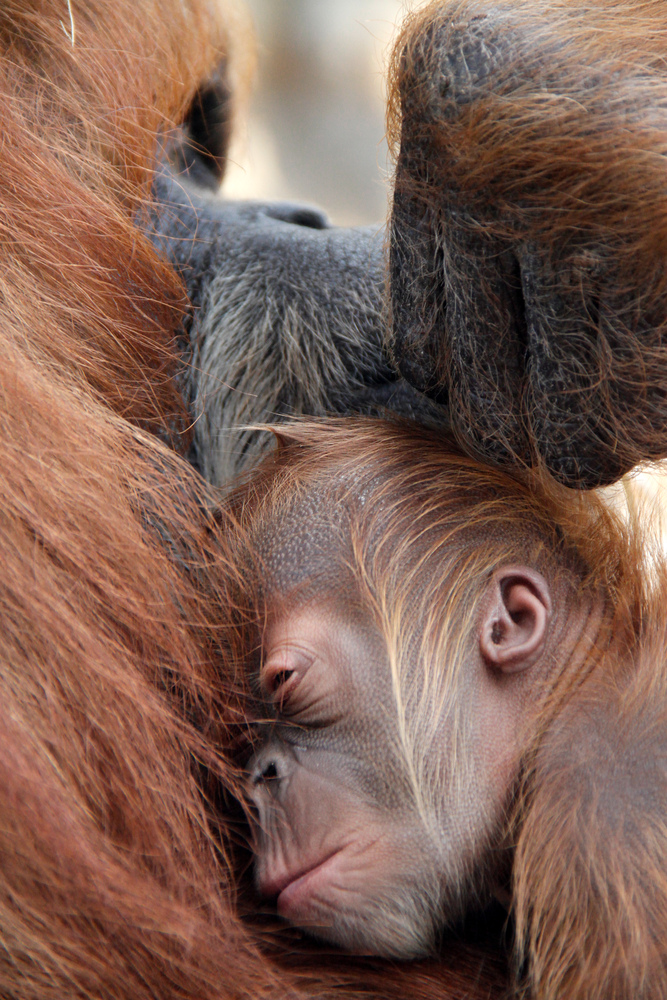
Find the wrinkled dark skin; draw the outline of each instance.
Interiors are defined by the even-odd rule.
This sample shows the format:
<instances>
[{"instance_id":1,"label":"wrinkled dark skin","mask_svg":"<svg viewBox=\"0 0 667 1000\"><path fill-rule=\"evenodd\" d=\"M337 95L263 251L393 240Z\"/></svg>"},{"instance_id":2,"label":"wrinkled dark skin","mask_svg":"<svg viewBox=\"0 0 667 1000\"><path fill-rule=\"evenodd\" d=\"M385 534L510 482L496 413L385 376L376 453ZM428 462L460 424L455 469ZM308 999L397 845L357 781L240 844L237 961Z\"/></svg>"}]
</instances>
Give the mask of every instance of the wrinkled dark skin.
<instances>
[{"instance_id":1,"label":"wrinkled dark skin","mask_svg":"<svg viewBox=\"0 0 667 1000\"><path fill-rule=\"evenodd\" d=\"M400 139L391 227L390 289L393 318L393 355L403 377L438 403L465 448L500 466L542 463L567 486L589 488L613 482L640 460L667 455L664 256L658 211L666 187L658 148L664 121L665 76L649 23L659 12L614 12L613 5L496 3L472 2L434 3L405 29L394 60L395 138Z\"/></svg>"}]
</instances>

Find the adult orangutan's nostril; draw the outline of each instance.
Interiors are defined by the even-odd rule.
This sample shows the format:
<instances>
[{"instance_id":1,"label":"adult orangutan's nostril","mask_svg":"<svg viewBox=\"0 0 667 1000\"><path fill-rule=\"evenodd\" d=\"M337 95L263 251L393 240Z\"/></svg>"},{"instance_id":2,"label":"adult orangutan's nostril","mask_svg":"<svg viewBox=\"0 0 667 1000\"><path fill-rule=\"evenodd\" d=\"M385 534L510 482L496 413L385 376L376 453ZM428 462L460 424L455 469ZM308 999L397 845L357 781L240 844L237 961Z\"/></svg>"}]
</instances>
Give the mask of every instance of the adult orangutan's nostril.
<instances>
[{"instance_id":1,"label":"adult orangutan's nostril","mask_svg":"<svg viewBox=\"0 0 667 1000\"><path fill-rule=\"evenodd\" d=\"M285 218L285 221L298 226L320 230L330 228L330 224L326 216L317 210L303 208L305 209L296 209Z\"/></svg>"},{"instance_id":2,"label":"adult orangutan's nostril","mask_svg":"<svg viewBox=\"0 0 667 1000\"><path fill-rule=\"evenodd\" d=\"M286 202L265 203L262 209L263 213L271 218L300 227L321 230L332 228L332 224L324 212L314 207Z\"/></svg>"}]
</instances>

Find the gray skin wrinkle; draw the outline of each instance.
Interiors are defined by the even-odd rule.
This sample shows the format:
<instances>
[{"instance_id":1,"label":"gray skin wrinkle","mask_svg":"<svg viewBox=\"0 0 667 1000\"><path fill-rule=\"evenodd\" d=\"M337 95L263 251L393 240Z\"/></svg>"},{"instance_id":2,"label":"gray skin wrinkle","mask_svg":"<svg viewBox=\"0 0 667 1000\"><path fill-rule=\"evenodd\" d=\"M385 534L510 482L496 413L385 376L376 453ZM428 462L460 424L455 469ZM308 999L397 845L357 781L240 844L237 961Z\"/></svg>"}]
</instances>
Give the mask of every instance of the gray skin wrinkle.
<instances>
[{"instance_id":1,"label":"gray skin wrinkle","mask_svg":"<svg viewBox=\"0 0 667 1000\"><path fill-rule=\"evenodd\" d=\"M272 442L266 432L243 429L249 425L280 422L295 416L395 413L424 423L444 421L436 406L402 380L390 363L384 344L383 301L384 269L383 231L379 228L334 228L320 210L288 203L234 202L219 198L175 175L165 165L156 176L154 214L144 223L152 239L182 274L194 309L185 329L183 391L194 420L194 443L190 458L208 480L220 486L258 462Z\"/></svg>"}]
</instances>

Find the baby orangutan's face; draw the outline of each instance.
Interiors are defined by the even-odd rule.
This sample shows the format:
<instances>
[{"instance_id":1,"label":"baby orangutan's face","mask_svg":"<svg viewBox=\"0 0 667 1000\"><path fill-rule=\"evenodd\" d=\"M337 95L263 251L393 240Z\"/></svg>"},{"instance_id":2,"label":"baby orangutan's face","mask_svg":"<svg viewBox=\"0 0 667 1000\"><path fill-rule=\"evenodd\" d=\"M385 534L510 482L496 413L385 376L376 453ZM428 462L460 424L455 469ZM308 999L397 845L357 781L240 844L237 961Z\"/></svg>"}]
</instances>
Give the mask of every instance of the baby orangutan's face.
<instances>
[{"instance_id":1,"label":"baby orangutan's face","mask_svg":"<svg viewBox=\"0 0 667 1000\"><path fill-rule=\"evenodd\" d=\"M451 722L445 717L422 754L434 765L415 771L414 754L406 753L405 729L386 641L356 601L340 596L288 602L267 616L260 679L261 691L270 708L261 746L249 764L249 792L259 814L255 838L257 887L262 894L277 899L278 912L294 924L351 952L408 958L432 952L442 925L458 916L463 898L492 890L499 874L497 860L503 811L517 771L516 732L521 683L516 676L525 658L539 654L546 617L537 588L516 570L506 587L500 579L490 585L487 611L470 646L470 657L458 693L466 721L466 761L455 758ZM519 651L516 657L490 664L484 656L485 641L491 657L513 642ZM424 774L430 774L429 788L419 790Z\"/></svg>"},{"instance_id":2,"label":"baby orangutan's face","mask_svg":"<svg viewBox=\"0 0 667 1000\"><path fill-rule=\"evenodd\" d=\"M433 847L419 818L399 747L399 734L386 647L380 635L359 616L344 616L340 610L318 603L308 603L272 620L265 631L260 684L275 714L275 723L268 726L265 742L250 764L252 798L259 812L256 877L260 892L277 898L278 912L291 922L350 951L403 956L422 954L431 948L441 905L440 876L432 857Z\"/></svg>"}]
</instances>

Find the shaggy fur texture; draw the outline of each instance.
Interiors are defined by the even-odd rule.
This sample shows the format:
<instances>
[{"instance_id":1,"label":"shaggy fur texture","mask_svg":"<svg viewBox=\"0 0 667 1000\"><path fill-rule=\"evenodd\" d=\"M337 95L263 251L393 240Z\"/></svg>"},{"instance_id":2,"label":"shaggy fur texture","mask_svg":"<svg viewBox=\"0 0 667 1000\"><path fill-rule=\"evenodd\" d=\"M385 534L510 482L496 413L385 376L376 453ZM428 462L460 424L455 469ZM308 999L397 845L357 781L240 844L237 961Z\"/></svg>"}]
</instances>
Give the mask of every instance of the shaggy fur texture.
<instances>
[{"instance_id":1,"label":"shaggy fur texture","mask_svg":"<svg viewBox=\"0 0 667 1000\"><path fill-rule=\"evenodd\" d=\"M189 344L183 390L194 417L194 459L207 479L221 485L254 465L271 445L270 435L243 427L304 414L315 416L363 409L379 386L390 397L397 379L383 352L382 297L384 263L381 232L332 228L317 210L288 204L238 203L211 198L164 171L158 181L159 213L155 221L156 241L182 272L195 312L188 324Z\"/></svg>"},{"instance_id":2,"label":"shaggy fur texture","mask_svg":"<svg viewBox=\"0 0 667 1000\"><path fill-rule=\"evenodd\" d=\"M238 665L248 653L245 618L233 601L239 590L230 526L222 515L213 518L210 488L164 442L188 449L189 421L174 378L178 368L173 348L187 305L181 281L134 224L150 191L158 130L181 121L200 80L215 72L223 52L234 58L227 32L204 0L71 0L6 0L0 8L0 343L0 938L0 994L17 1000L193 998L488 996L503 973L468 954L440 967L396 970L303 956L294 958L295 941L269 954L266 933L241 922L237 902L236 829L221 808L240 783L231 753L246 725Z\"/></svg>"},{"instance_id":3,"label":"shaggy fur texture","mask_svg":"<svg viewBox=\"0 0 667 1000\"><path fill-rule=\"evenodd\" d=\"M391 289L395 359L406 379L438 400L460 440L481 456L504 465L543 463L565 484L588 488L613 481L642 460L667 455L667 411L665 407L665 286L663 221L666 85L664 67L664 2L657 0L628 4L623 0L556 0L545 5L527 0L441 0L427 6L406 23L393 60L390 128L398 160L391 228Z\"/></svg>"},{"instance_id":4,"label":"shaggy fur texture","mask_svg":"<svg viewBox=\"0 0 667 1000\"><path fill-rule=\"evenodd\" d=\"M175 341L188 305L180 279L135 225L149 192L158 130L181 121L200 80L214 74L230 42L204 2L190 0L64 3L6 0L0 12L0 265L0 878L0 993L17 1000L191 998L347 997L488 998L502 993L504 969L488 949L449 951L438 965L393 967L311 955L292 938L277 938L241 917L235 829L222 807L240 787L235 752L246 725L247 702L243 676L253 623L234 512L217 512L210 488L164 442L189 449L188 417L176 384ZM611 530L596 573L617 558L624 566L602 574L613 600L615 645L577 687L568 681L545 707L544 724L526 756L526 786L517 810L516 908L520 947L538 997L647 998L664 994L664 793L663 590L646 597L634 553ZM351 337L335 363L346 374L362 361ZM378 457L345 443L347 459L362 463ZM586 545L575 502L569 529ZM360 257L343 253L355 288ZM365 314L377 321L377 297Z\"/></svg>"},{"instance_id":5,"label":"shaggy fur texture","mask_svg":"<svg viewBox=\"0 0 667 1000\"><path fill-rule=\"evenodd\" d=\"M194 310L186 319L185 369L181 380L185 397L194 417L191 459L211 482L220 485L256 465L272 444L270 434L247 427L268 421L282 422L296 416L359 413L374 414L388 410L427 423L442 423L442 415L434 404L399 377L390 363L384 342L383 301L384 273L383 234L379 228L333 228L323 213L312 207L288 203L232 202L211 196L197 180L202 176L200 169L175 176L173 168L166 165L156 180L157 205L147 224L155 242L181 273Z\"/></svg>"}]
</instances>

